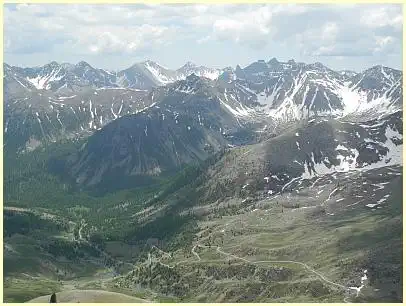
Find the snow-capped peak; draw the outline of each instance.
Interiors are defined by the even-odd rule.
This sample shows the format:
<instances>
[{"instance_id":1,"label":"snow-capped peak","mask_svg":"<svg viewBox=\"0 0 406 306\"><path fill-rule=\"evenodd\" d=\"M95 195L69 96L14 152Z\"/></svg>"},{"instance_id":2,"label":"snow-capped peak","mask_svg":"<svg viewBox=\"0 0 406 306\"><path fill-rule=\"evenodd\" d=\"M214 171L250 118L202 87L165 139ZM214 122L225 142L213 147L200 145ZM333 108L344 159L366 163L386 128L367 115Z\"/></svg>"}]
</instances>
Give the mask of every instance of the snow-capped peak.
<instances>
[{"instance_id":1,"label":"snow-capped peak","mask_svg":"<svg viewBox=\"0 0 406 306\"><path fill-rule=\"evenodd\" d=\"M155 62L151 60L147 60L140 63L146 66L159 67L160 67L164 68L156 62Z\"/></svg>"},{"instance_id":2,"label":"snow-capped peak","mask_svg":"<svg viewBox=\"0 0 406 306\"><path fill-rule=\"evenodd\" d=\"M221 73L221 70L212 68L208 68L204 66L199 66L189 61L187 63L177 70L176 71L179 79L183 79L189 75L194 74L196 75L214 80L218 78Z\"/></svg>"},{"instance_id":3,"label":"snow-capped peak","mask_svg":"<svg viewBox=\"0 0 406 306\"><path fill-rule=\"evenodd\" d=\"M189 69L193 68L197 68L197 65L194 63L190 61L189 61L184 64L186 65L184 65L179 69L185 69L189 68Z\"/></svg>"},{"instance_id":4,"label":"snow-capped peak","mask_svg":"<svg viewBox=\"0 0 406 306\"><path fill-rule=\"evenodd\" d=\"M76 66L79 67L91 67L91 65L84 61L81 61L77 63Z\"/></svg>"}]
</instances>

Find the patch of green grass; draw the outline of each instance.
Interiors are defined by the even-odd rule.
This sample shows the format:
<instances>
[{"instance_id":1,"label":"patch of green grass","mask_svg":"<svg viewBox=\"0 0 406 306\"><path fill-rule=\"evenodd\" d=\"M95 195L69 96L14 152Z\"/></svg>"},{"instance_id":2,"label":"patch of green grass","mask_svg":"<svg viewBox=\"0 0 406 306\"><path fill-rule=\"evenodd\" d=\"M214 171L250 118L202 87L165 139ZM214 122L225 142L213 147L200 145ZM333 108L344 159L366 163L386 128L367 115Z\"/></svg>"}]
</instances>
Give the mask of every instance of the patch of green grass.
<instances>
[{"instance_id":1,"label":"patch of green grass","mask_svg":"<svg viewBox=\"0 0 406 306\"><path fill-rule=\"evenodd\" d=\"M4 288L3 292L4 296L3 301L6 303L19 302L19 303L28 301L34 298L42 295L51 294L54 292L58 292L61 288L60 284L56 281L40 278L31 279L29 278L21 279L23 278L5 278L4 284Z\"/></svg>"}]
</instances>

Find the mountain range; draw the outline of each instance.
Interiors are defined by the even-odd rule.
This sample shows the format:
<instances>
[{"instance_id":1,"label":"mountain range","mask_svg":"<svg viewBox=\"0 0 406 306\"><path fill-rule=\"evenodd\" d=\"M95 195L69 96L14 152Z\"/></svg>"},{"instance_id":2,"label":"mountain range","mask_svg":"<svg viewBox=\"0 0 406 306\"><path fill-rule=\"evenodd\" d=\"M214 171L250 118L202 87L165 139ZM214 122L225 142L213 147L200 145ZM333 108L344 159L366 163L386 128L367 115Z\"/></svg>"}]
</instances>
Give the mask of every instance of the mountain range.
<instances>
[{"instance_id":1,"label":"mountain range","mask_svg":"<svg viewBox=\"0 0 406 306\"><path fill-rule=\"evenodd\" d=\"M188 62L177 70L171 70L164 67L153 61L148 60L140 63L137 63L126 69L116 72L95 68L86 62L82 61L74 65L69 63L64 63L60 64L54 61L41 67L21 68L4 64L4 68L7 85L18 85L28 90L36 89L48 90L59 93L75 92L87 87L96 88L130 88L146 90L182 79L191 74L195 74L199 76L215 79L219 76L222 70L208 68Z\"/></svg>"},{"instance_id":2,"label":"mountain range","mask_svg":"<svg viewBox=\"0 0 406 306\"><path fill-rule=\"evenodd\" d=\"M361 72L333 70L320 63L281 62L274 58L268 61L260 60L245 67L214 69L187 63L176 71L147 60L117 72L95 68L82 61L75 65L52 62L42 67L24 68L4 64L5 265L5 294L7 301L24 301L59 290L90 289L116 291L157 301L228 302L271 301L281 302L402 301L402 222L403 84L402 71L379 65ZM91 293L73 291L56 294L61 297Z\"/></svg>"},{"instance_id":3,"label":"mountain range","mask_svg":"<svg viewBox=\"0 0 406 306\"><path fill-rule=\"evenodd\" d=\"M375 66L360 73L332 70L320 63L310 64L298 63L293 60L283 63L274 58L267 62L260 60L245 67L227 68L220 70L197 66L189 62L176 71L167 69L152 61L139 63L116 73L94 68L82 61L75 65L52 62L42 67L32 68L21 68L4 65L5 111L5 149L21 151L32 150L43 143L92 135L83 151L70 159L69 168L79 181L99 182L102 174L118 162L128 175L133 174L159 173L172 170L190 162L205 159L210 151L216 152L221 148L253 143L277 134L288 126L316 118L325 118L356 122L386 117L402 110L402 71L382 66ZM86 152L90 148L103 153L105 157ZM98 165L104 169L92 169L87 163ZM116 138L119 130L121 139ZM99 179L92 173L98 173Z\"/></svg>"}]
</instances>

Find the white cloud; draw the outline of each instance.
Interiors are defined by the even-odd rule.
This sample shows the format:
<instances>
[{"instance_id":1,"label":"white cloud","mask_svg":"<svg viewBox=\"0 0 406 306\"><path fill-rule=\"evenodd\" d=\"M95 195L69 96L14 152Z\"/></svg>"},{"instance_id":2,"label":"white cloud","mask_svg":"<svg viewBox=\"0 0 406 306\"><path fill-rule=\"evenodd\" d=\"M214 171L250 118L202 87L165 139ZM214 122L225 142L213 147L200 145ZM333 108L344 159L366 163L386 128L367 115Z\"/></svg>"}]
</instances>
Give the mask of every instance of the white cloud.
<instances>
[{"instance_id":1,"label":"white cloud","mask_svg":"<svg viewBox=\"0 0 406 306\"><path fill-rule=\"evenodd\" d=\"M270 42L272 25L271 25L272 13L269 6L263 6L251 10L238 12L231 17L218 19L214 22L212 30L213 30L213 37L222 40L230 40L238 43L251 45L256 48L263 46Z\"/></svg>"},{"instance_id":2,"label":"white cloud","mask_svg":"<svg viewBox=\"0 0 406 306\"><path fill-rule=\"evenodd\" d=\"M163 26L155 26L144 24L145 25L129 27L124 33L121 28L113 27L100 26L92 28L91 31L86 32L78 37L70 46L74 49L79 48L84 54L87 50L94 53L119 53L132 53L141 49L149 47L155 47L166 42L161 40L165 36L169 38L172 37L173 32L170 28Z\"/></svg>"},{"instance_id":3,"label":"white cloud","mask_svg":"<svg viewBox=\"0 0 406 306\"><path fill-rule=\"evenodd\" d=\"M372 56L375 54L383 52L394 52L401 50L401 32L398 30L402 28L401 7L392 5L387 6L377 5L370 5L334 6L321 5L309 7L293 19L283 14L283 22L279 21L279 25L292 25L287 29L274 24L279 30L277 37L281 41L285 40L293 44L298 43L303 54L311 56L333 56L340 57ZM385 47L390 45L391 48Z\"/></svg>"},{"instance_id":4,"label":"white cloud","mask_svg":"<svg viewBox=\"0 0 406 306\"><path fill-rule=\"evenodd\" d=\"M400 53L403 18L401 5L356 4L340 5L311 4L163 4L101 5L75 4L66 5L45 4L19 4L15 6L6 5L4 12L4 43L6 54L32 54L50 52L83 55L110 55L150 53L170 45L182 48L194 43L208 46L214 42L233 43L233 47L238 46L254 52L271 46L275 49L289 46L297 55L346 57L357 56L373 56L380 54Z\"/></svg>"},{"instance_id":5,"label":"white cloud","mask_svg":"<svg viewBox=\"0 0 406 306\"><path fill-rule=\"evenodd\" d=\"M322 35L321 35L323 40L335 40L339 31L339 29L336 23L330 22L329 22L325 24L322 30Z\"/></svg>"},{"instance_id":6,"label":"white cloud","mask_svg":"<svg viewBox=\"0 0 406 306\"><path fill-rule=\"evenodd\" d=\"M392 27L398 30L401 30L403 24L402 11L398 7L394 6L385 6L383 7L372 8L364 11L361 16L361 24L371 28L388 27L386 26Z\"/></svg>"},{"instance_id":7,"label":"white cloud","mask_svg":"<svg viewBox=\"0 0 406 306\"><path fill-rule=\"evenodd\" d=\"M48 49L57 48L80 54L92 54L131 53L139 50L164 44L172 38L177 27L157 24L153 25L141 22L140 17L146 17L151 11L141 9L135 12L123 7L76 5L67 6L57 5L18 5L16 11L6 10L6 35L8 42L5 47L8 52L24 53L39 51L32 46L39 44ZM129 21L135 18L135 22Z\"/></svg>"}]
</instances>

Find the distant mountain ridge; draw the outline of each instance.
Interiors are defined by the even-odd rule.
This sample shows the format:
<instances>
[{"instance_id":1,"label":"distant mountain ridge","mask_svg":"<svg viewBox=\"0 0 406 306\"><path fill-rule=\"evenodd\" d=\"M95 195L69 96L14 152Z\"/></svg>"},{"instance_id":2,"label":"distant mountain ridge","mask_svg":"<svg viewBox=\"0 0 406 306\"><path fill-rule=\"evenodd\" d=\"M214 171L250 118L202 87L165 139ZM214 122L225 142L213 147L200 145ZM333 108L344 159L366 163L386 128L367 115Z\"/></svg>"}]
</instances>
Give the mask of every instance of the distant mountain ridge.
<instances>
[{"instance_id":1,"label":"distant mountain ridge","mask_svg":"<svg viewBox=\"0 0 406 306\"><path fill-rule=\"evenodd\" d=\"M216 124L210 124L223 133L239 133L239 128L247 136L246 132L249 125L249 139L254 139L254 134L264 137L283 129L284 124L320 117L342 118L353 121L373 120L402 110L402 72L388 67L375 66L360 73L349 71L335 71L320 63L308 64L293 61L281 62L274 58L268 61L260 60L245 67L213 69L188 62L177 70L170 70L152 61L143 61L117 73L95 68L83 61L75 65L52 62L42 67L20 68L4 64L4 116L5 148L32 150L42 143L59 139L89 135L111 122L124 116L153 112L152 107L159 108L163 115L167 111L173 114L187 112L199 125L210 114L203 104L214 102L221 115L216 116ZM228 140L221 144L231 144Z\"/></svg>"},{"instance_id":2,"label":"distant mountain ridge","mask_svg":"<svg viewBox=\"0 0 406 306\"><path fill-rule=\"evenodd\" d=\"M21 68L4 64L5 75L9 84L12 81L19 83L24 88L29 89L50 90L54 92L80 91L83 87L101 88L105 87L118 88L133 88L143 90L162 85L186 78L189 75L194 74L212 79L216 79L220 74L222 70L198 66L190 62L176 70L171 70L164 67L153 61L148 60L143 62L137 63L126 69L121 70L117 72L113 72L102 69L95 68L86 62L82 61L76 64L64 63L60 64L54 61L41 67Z\"/></svg>"}]
</instances>

